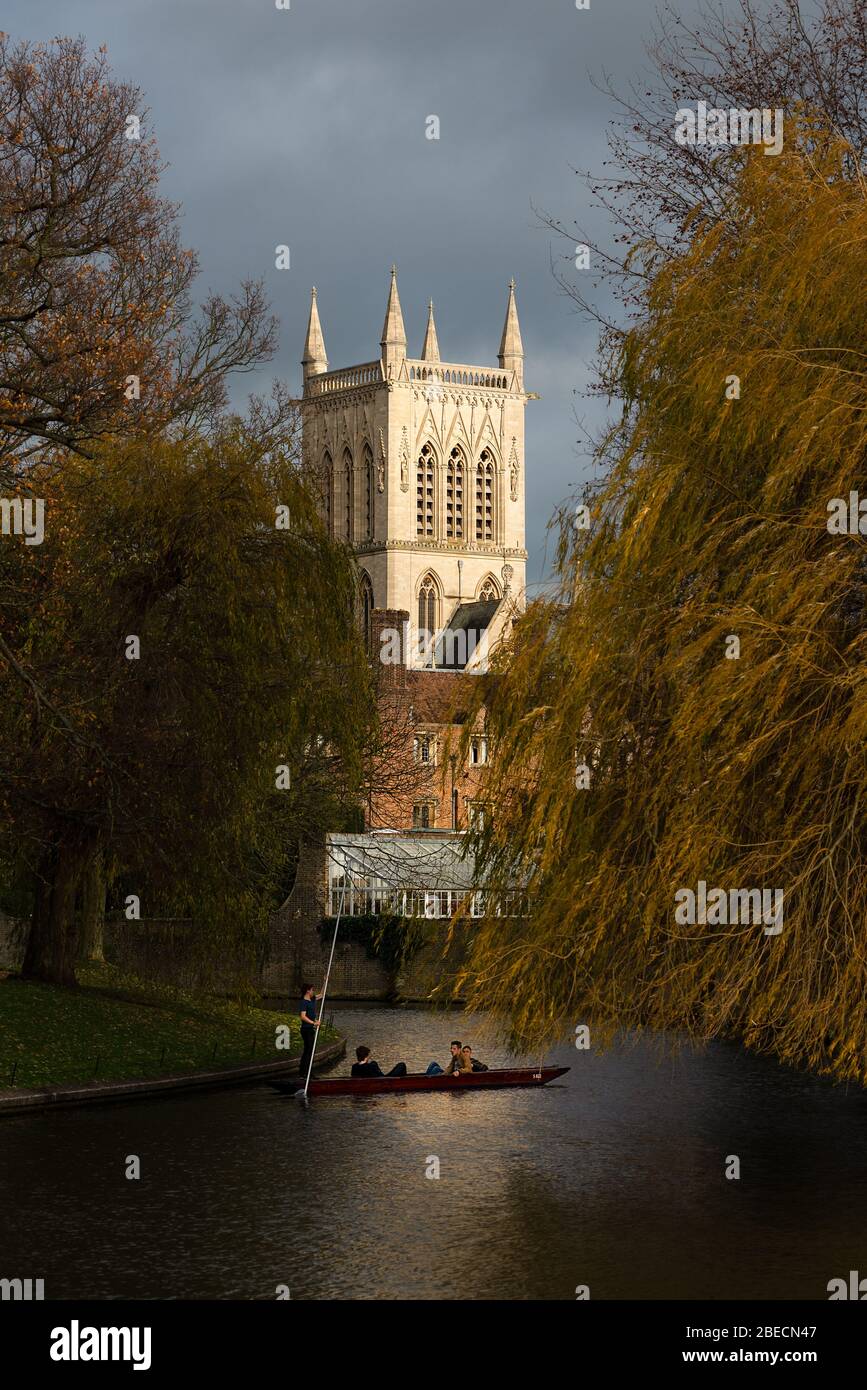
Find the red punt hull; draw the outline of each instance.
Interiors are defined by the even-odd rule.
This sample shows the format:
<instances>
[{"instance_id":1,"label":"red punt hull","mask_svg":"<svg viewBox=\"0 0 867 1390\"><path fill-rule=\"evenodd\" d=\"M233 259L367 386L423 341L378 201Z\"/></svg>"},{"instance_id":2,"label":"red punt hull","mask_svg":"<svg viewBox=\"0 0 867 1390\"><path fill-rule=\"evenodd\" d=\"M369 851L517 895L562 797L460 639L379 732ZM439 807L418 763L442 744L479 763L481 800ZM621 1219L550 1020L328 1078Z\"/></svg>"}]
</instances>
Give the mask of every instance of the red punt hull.
<instances>
[{"instance_id":1,"label":"red punt hull","mask_svg":"<svg viewBox=\"0 0 867 1390\"><path fill-rule=\"evenodd\" d=\"M569 1067L538 1067L491 1070L456 1075L438 1074L410 1074L400 1077L375 1077L363 1078L341 1077L312 1079L308 1089L308 1096L392 1094L397 1092L438 1091L533 1086L542 1086L566 1073ZM303 1084L297 1078L290 1081L271 1082L273 1087L285 1094L294 1094L303 1089Z\"/></svg>"}]
</instances>

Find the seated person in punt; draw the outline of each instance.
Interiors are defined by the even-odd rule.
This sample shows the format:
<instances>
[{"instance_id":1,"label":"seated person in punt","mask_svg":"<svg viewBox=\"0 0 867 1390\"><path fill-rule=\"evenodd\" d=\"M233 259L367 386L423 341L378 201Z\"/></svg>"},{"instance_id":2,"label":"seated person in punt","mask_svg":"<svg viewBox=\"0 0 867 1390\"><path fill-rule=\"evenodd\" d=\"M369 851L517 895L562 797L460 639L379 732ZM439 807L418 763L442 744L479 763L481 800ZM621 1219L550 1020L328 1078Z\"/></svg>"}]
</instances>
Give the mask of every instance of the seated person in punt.
<instances>
[{"instance_id":1,"label":"seated person in punt","mask_svg":"<svg viewBox=\"0 0 867 1390\"><path fill-rule=\"evenodd\" d=\"M469 1069L473 1072L485 1072L489 1070L488 1066L472 1056L472 1048L468 1045L463 1045L461 1051L464 1056L470 1065Z\"/></svg>"},{"instance_id":2,"label":"seated person in punt","mask_svg":"<svg viewBox=\"0 0 867 1390\"><path fill-rule=\"evenodd\" d=\"M373 1058L369 1047L361 1045L356 1048L356 1055L357 1061L351 1066L351 1077L356 1078L394 1076L406 1076L407 1068L405 1062L398 1062L388 1073L384 1073L377 1062Z\"/></svg>"},{"instance_id":3,"label":"seated person in punt","mask_svg":"<svg viewBox=\"0 0 867 1390\"><path fill-rule=\"evenodd\" d=\"M450 1057L445 1068L440 1067L438 1063L434 1061L430 1063L426 1071L426 1075L436 1075L440 1074L457 1075L468 1072L472 1069L468 1060L463 1054L460 1040L453 1040L450 1045Z\"/></svg>"}]
</instances>

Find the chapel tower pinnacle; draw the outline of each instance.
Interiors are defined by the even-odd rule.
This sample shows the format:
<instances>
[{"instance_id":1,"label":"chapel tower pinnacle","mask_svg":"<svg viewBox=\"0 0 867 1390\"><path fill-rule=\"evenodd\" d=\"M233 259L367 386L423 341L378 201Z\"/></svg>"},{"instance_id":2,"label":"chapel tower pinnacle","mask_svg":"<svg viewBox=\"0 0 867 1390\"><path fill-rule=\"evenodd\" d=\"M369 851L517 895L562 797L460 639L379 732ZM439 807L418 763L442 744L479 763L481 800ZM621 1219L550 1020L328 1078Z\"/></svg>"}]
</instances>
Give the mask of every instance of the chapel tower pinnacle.
<instances>
[{"instance_id":1,"label":"chapel tower pinnacle","mask_svg":"<svg viewBox=\"0 0 867 1390\"><path fill-rule=\"evenodd\" d=\"M312 287L311 302L302 366L305 382L309 376L328 371L328 363L318 309L316 288Z\"/></svg>"},{"instance_id":2,"label":"chapel tower pinnacle","mask_svg":"<svg viewBox=\"0 0 867 1390\"><path fill-rule=\"evenodd\" d=\"M509 295L506 314L498 357L499 365L517 373L519 385L522 385L523 363L523 348L515 299L515 282L513 278L509 285Z\"/></svg>"},{"instance_id":3,"label":"chapel tower pinnacle","mask_svg":"<svg viewBox=\"0 0 867 1390\"><path fill-rule=\"evenodd\" d=\"M392 265L390 287L381 341L382 360L389 377L393 376L395 370L406 357L407 342L397 285L397 273L396 266Z\"/></svg>"}]
</instances>

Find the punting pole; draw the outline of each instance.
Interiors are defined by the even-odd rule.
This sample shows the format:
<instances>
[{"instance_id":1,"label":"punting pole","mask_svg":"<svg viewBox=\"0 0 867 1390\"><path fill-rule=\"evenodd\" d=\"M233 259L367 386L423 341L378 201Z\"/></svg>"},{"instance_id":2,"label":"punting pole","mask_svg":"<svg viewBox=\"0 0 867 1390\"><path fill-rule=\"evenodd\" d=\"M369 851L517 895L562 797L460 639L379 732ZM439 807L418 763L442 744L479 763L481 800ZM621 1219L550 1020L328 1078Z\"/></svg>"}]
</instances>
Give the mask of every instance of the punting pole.
<instances>
[{"instance_id":1,"label":"punting pole","mask_svg":"<svg viewBox=\"0 0 867 1390\"><path fill-rule=\"evenodd\" d=\"M347 866L343 865L343 882L326 974L320 1002L319 1017L320 1027L324 1011L324 1003L327 992L340 922L345 899L346 888L348 873ZM296 1094L306 1101L308 1089L315 1057L315 1052L320 1030L318 1027L315 1031L309 1066L303 1090Z\"/></svg>"}]
</instances>

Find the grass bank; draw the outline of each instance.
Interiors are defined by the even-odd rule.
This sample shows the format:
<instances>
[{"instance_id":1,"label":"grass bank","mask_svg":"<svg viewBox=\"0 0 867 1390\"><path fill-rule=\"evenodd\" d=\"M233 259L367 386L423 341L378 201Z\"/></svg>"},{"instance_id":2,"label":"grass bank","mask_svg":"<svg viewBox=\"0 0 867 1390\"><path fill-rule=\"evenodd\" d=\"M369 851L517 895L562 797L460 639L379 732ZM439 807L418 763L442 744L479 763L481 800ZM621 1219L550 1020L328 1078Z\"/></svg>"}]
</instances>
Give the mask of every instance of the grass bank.
<instances>
[{"instance_id":1,"label":"grass bank","mask_svg":"<svg viewBox=\"0 0 867 1390\"><path fill-rule=\"evenodd\" d=\"M63 1085L95 1080L139 1080L259 1060L276 1062L301 1053L300 1033L297 1016L192 995L125 975L110 965L79 969L80 989L68 990L11 977L0 978L0 1089ZM291 1028L291 1048L276 1048L276 1026L283 1024ZM322 1041L336 1039L337 1033L323 1027Z\"/></svg>"}]
</instances>

